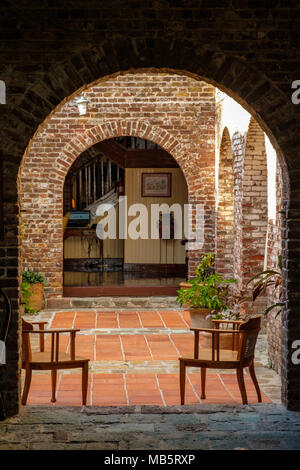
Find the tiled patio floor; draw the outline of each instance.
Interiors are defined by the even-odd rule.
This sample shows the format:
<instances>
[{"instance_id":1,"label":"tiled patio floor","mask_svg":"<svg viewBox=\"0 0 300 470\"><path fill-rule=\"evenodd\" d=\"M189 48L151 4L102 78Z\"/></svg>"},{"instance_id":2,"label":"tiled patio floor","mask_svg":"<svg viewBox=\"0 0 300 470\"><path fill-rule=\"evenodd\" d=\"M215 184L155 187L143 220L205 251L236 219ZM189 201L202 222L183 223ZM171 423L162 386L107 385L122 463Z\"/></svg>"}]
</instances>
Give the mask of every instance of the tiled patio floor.
<instances>
[{"instance_id":1,"label":"tiled patio floor","mask_svg":"<svg viewBox=\"0 0 300 470\"><path fill-rule=\"evenodd\" d=\"M89 358L90 362L88 405L97 406L144 405L159 405L164 406L180 404L178 372L178 356L193 356L193 335L189 330L189 314L184 311L129 311L105 312L94 310L70 311L49 313L49 328L81 328L76 338L76 355ZM188 369L186 392L186 404L240 404L241 400L235 373L228 371L208 370L206 390L207 400L201 400L199 396L200 384L199 369ZM59 373L56 405L81 405L81 373L73 370ZM50 372L42 372L34 371L28 400L28 404L50 404ZM257 399L252 381L246 373L245 379L249 403L256 403ZM61 335L60 350L69 352L69 335ZM45 340L45 349L50 350L50 336ZM272 402L264 392L262 401L266 403ZM33 349L37 347L36 340Z\"/></svg>"}]
</instances>

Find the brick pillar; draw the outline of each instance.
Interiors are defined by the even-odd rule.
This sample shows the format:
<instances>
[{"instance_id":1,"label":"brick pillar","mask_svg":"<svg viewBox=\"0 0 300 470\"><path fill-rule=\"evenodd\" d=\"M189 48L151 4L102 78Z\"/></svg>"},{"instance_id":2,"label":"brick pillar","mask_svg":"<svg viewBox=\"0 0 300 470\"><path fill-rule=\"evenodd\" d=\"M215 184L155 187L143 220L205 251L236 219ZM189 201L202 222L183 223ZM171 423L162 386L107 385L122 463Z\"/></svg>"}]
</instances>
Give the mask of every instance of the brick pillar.
<instances>
[{"instance_id":1,"label":"brick pillar","mask_svg":"<svg viewBox=\"0 0 300 470\"><path fill-rule=\"evenodd\" d=\"M18 298L18 240L17 236L18 214L16 183L18 167L13 161L11 155L0 153L0 163L2 167L0 178L1 182L0 189L1 193L0 200L2 207L3 220L4 224L0 236L0 285L6 292L11 302L12 310L12 314L6 346L6 365L0 368L0 389L2 393L6 415L9 416L16 414L19 410L19 394L20 390L19 375L19 352L20 348L19 325Z\"/></svg>"},{"instance_id":2,"label":"brick pillar","mask_svg":"<svg viewBox=\"0 0 300 470\"><path fill-rule=\"evenodd\" d=\"M254 275L264 269L264 263L268 217L267 169L267 162L264 132L253 118L251 118L248 130L245 150L243 182L242 217L242 268L243 284L246 285L247 281ZM259 297L252 307L253 312L261 313L266 307L267 302L265 298Z\"/></svg>"},{"instance_id":3,"label":"brick pillar","mask_svg":"<svg viewBox=\"0 0 300 470\"><path fill-rule=\"evenodd\" d=\"M218 196L217 211L216 234L216 250L215 261L216 271L221 273L227 277L233 277L233 256L234 234L234 184L233 163L233 159L230 135L228 130L226 127L223 132L220 148L219 173L218 176Z\"/></svg>"},{"instance_id":4,"label":"brick pillar","mask_svg":"<svg viewBox=\"0 0 300 470\"><path fill-rule=\"evenodd\" d=\"M236 131L232 137L233 160L234 180L234 199L235 203L234 212L234 238L233 251L234 255L233 270L234 277L237 281L236 288L239 292L243 287L242 262L242 236L243 232L242 227L242 211L243 183L244 164L245 144L245 136Z\"/></svg>"}]
</instances>

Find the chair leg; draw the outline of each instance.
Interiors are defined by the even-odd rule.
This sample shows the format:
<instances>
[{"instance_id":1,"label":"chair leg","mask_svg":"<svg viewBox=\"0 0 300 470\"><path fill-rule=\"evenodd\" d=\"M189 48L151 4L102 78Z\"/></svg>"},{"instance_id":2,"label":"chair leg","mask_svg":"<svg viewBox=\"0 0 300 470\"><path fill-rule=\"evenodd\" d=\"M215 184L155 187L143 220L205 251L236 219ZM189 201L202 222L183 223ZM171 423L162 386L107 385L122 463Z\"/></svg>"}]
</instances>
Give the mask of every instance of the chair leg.
<instances>
[{"instance_id":1,"label":"chair leg","mask_svg":"<svg viewBox=\"0 0 300 470\"><path fill-rule=\"evenodd\" d=\"M201 399L206 399L205 389L206 379L206 368L202 367L201 368Z\"/></svg>"},{"instance_id":2,"label":"chair leg","mask_svg":"<svg viewBox=\"0 0 300 470\"><path fill-rule=\"evenodd\" d=\"M237 378L240 391L242 399L243 404L248 404L247 396L246 391L245 385L243 372L243 368L238 368L237 371Z\"/></svg>"},{"instance_id":3,"label":"chair leg","mask_svg":"<svg viewBox=\"0 0 300 470\"><path fill-rule=\"evenodd\" d=\"M26 369L25 380L23 392L22 397L22 405L26 405L30 387L32 375L32 370L30 369Z\"/></svg>"},{"instance_id":4,"label":"chair leg","mask_svg":"<svg viewBox=\"0 0 300 470\"><path fill-rule=\"evenodd\" d=\"M51 402L56 402L56 393L57 375L57 371L58 370L55 369L51 370L51 383L52 391Z\"/></svg>"},{"instance_id":5,"label":"chair leg","mask_svg":"<svg viewBox=\"0 0 300 470\"><path fill-rule=\"evenodd\" d=\"M184 405L185 397L185 382L186 380L185 375L186 369L184 361L180 361L180 391L181 405Z\"/></svg>"},{"instance_id":6,"label":"chair leg","mask_svg":"<svg viewBox=\"0 0 300 470\"><path fill-rule=\"evenodd\" d=\"M252 380L255 387L258 399L258 402L261 403L262 401L262 399L260 389L256 376L254 366L254 362L252 362L249 366L249 372Z\"/></svg>"},{"instance_id":7,"label":"chair leg","mask_svg":"<svg viewBox=\"0 0 300 470\"><path fill-rule=\"evenodd\" d=\"M88 382L88 362L85 362L82 368L82 404L85 405L86 405L87 398Z\"/></svg>"}]
</instances>

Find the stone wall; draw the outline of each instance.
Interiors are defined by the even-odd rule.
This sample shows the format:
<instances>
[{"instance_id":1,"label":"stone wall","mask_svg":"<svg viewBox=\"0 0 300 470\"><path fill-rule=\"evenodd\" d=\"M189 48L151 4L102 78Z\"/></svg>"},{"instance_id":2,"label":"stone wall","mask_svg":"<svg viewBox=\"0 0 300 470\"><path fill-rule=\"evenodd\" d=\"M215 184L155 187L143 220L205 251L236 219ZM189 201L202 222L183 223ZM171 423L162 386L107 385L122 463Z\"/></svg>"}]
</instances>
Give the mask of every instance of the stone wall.
<instances>
[{"instance_id":1,"label":"stone wall","mask_svg":"<svg viewBox=\"0 0 300 470\"><path fill-rule=\"evenodd\" d=\"M13 302L13 322L10 331L9 365L7 370L1 369L0 385L5 392L10 412L18 410L18 389L16 385L19 373L17 289L18 279L12 272L19 264L16 254L7 258L7 250L17 248L17 174L24 150L39 125L59 103L82 86L104 76L131 69L158 68L203 78L219 87L241 103L252 113L269 136L279 155L280 162L283 166L284 195L283 234L283 290L284 306L282 318L282 392L283 402L291 409L300 409L299 391L300 383L300 368L291 361L292 343L300 337L299 309L300 293L300 191L299 107L291 102L291 83L300 77L299 21L300 13L298 0L284 1L220 0L175 2L146 0L142 6L135 0L127 0L126 5L118 0L67 0L63 2L40 0L38 8L36 2L29 0L25 2L2 2L0 19L0 73L7 86L7 105L0 105L0 137L4 174L1 183L4 188L4 238L0 243L1 285L7 289Z\"/></svg>"}]
</instances>

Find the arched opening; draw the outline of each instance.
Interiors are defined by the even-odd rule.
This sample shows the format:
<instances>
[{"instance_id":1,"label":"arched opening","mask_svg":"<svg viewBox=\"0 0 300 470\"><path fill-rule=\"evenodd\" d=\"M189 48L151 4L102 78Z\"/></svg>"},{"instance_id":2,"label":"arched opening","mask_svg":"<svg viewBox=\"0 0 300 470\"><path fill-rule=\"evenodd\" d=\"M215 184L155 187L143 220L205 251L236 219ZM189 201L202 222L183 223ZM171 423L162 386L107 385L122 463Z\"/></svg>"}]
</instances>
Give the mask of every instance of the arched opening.
<instances>
[{"instance_id":1,"label":"arched opening","mask_svg":"<svg viewBox=\"0 0 300 470\"><path fill-rule=\"evenodd\" d=\"M182 243L184 224L184 209L188 201L186 183L181 169L171 155L153 142L137 137L126 136L109 139L95 144L80 155L70 168L64 184L64 297L94 297L117 295L175 295L180 283L186 279L187 269L185 248ZM158 233L159 239L154 239L151 235L152 224L158 224L163 216L170 217L170 234ZM174 230L174 211L166 213L174 204L179 212L178 228L182 232L180 240ZM102 228L105 232L112 231L100 238L101 220L106 220L101 207L108 208L107 227ZM155 205L162 206L157 218L152 211Z\"/></svg>"},{"instance_id":2,"label":"arched opening","mask_svg":"<svg viewBox=\"0 0 300 470\"><path fill-rule=\"evenodd\" d=\"M98 185L93 182L95 167L95 179L97 162L93 160L85 160L89 152L94 152L96 147L104 154L110 151L119 169L123 157L119 147L115 145L119 138L136 138L144 142L151 142L160 147L164 156L155 170L180 172L180 179L173 186L175 190L180 189L181 195L187 189L184 200L195 206L200 205L204 211L204 234L201 246L189 252L189 276L191 276L203 253L216 250L217 269L226 274L237 273L242 286L245 282L243 263L246 259L244 243L252 226L251 217L265 210L265 190L261 198L253 204L253 212L245 210L249 187L260 186L267 176L261 173L262 178L255 179L254 157L265 157L262 150L257 154L257 142L262 143L265 135L252 118L247 136L237 135L231 140L229 132L225 127L221 141L218 183L218 200L216 217L215 174L216 107L214 87L203 81L182 74L148 71L137 72L107 77L106 81L100 80L85 89L85 96L90 102L87 115L79 117L77 110L70 106L71 99L63 103L59 110L51 115L34 138L25 155L20 177L21 227L26 227L22 236L23 267L31 267L44 272L48 279L47 294L48 307L66 307L63 289L63 217L72 209L86 209L112 189L112 170L117 176L118 170L107 161L105 173L98 175ZM131 170L126 177L133 203L138 203L141 192L142 172L140 167L131 167L126 170L140 169L136 175ZM147 264L149 249L141 248L138 260L128 257L128 264ZM240 258L233 256L235 235L239 229L241 234ZM235 187L239 178L240 201L237 209L233 203L236 192ZM171 171L163 158L171 158L176 165ZM136 255L137 240L131 240L131 255ZM172 255L179 253L183 259L183 248L178 244L177 251L173 250ZM165 252L160 252L169 265L167 246ZM196 224L194 210L191 226ZM43 234L44 240L36 237L36 233ZM238 147L238 139L247 143ZM56 142L53 146L53 124ZM259 140L251 140L256 132ZM45 155L42 166L40 159L41 154ZM256 244L258 237L253 237Z\"/></svg>"}]
</instances>

